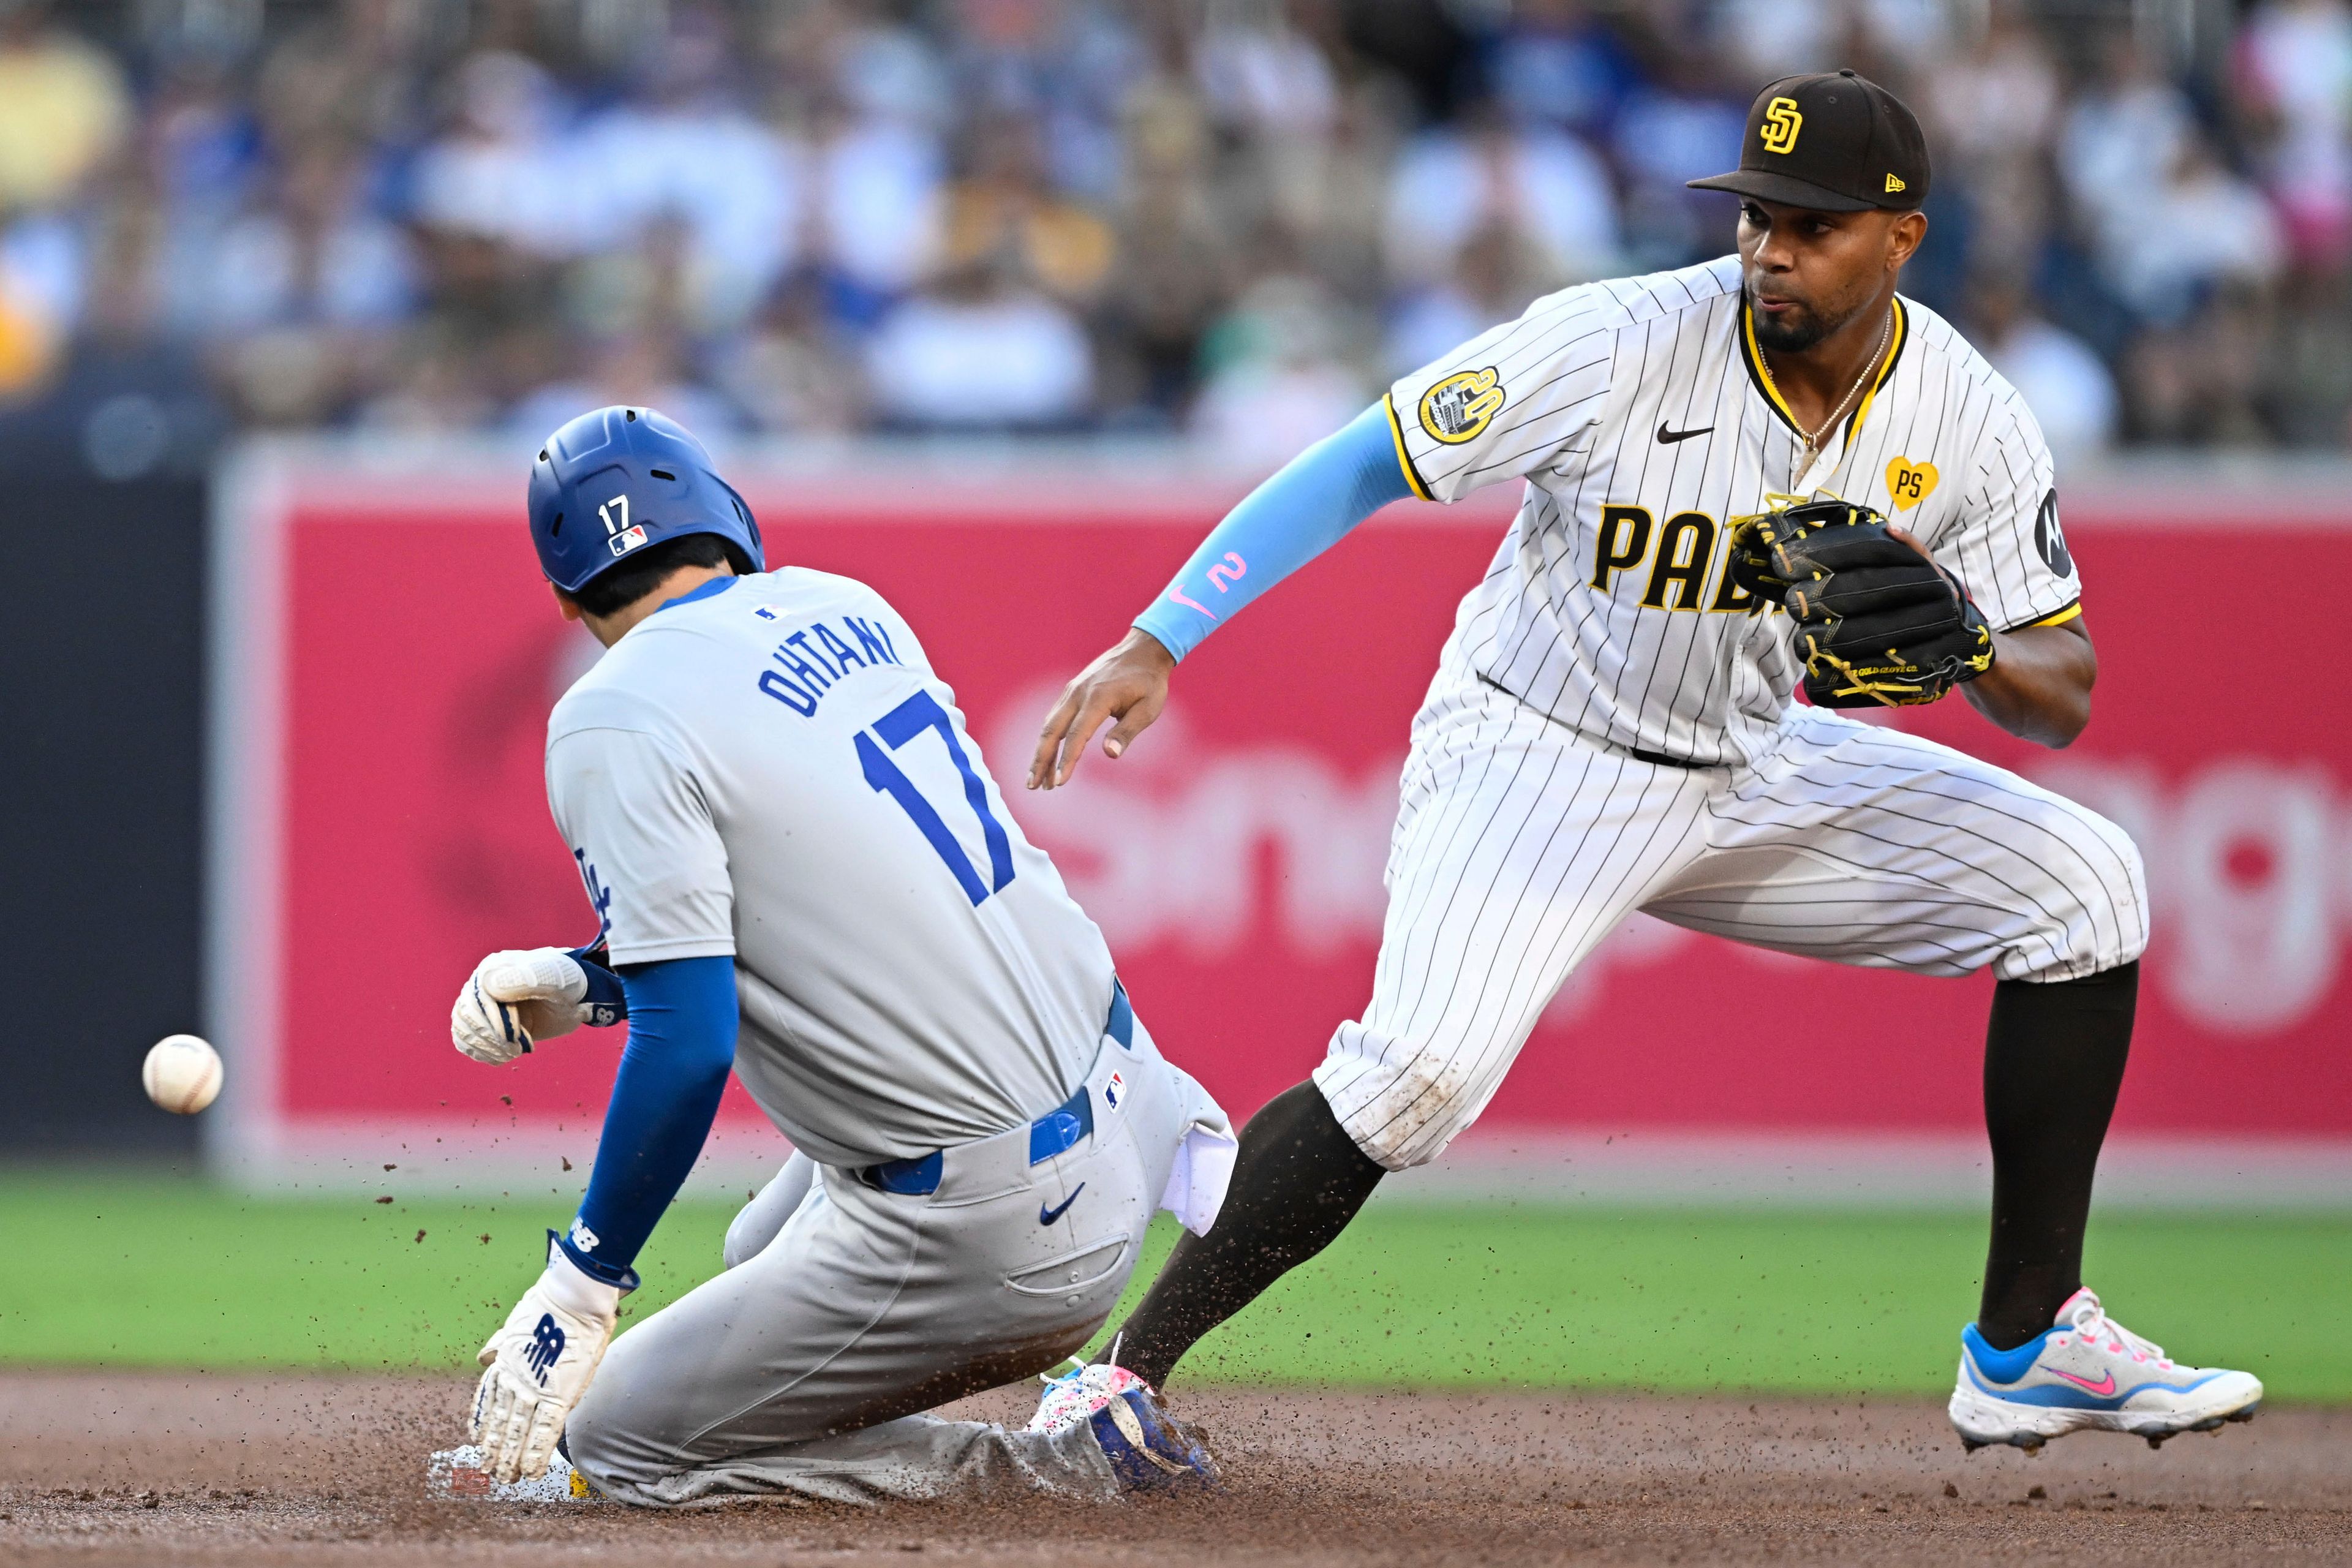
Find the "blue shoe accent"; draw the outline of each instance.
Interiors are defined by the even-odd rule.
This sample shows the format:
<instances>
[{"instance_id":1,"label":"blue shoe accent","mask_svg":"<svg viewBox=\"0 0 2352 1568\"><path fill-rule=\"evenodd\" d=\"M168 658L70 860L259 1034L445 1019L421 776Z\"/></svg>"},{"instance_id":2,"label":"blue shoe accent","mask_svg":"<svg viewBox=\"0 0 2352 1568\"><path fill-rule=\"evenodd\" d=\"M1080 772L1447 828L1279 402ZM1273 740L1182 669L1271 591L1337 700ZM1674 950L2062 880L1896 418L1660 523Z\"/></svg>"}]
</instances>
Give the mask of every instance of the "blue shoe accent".
<instances>
[{"instance_id":1,"label":"blue shoe accent","mask_svg":"<svg viewBox=\"0 0 2352 1568\"><path fill-rule=\"evenodd\" d=\"M1106 1407L1089 1418L1090 1427L1121 1486L1129 1491L1158 1492L1213 1489L1220 1483L1216 1467L1202 1445L1160 1406L1147 1389L1135 1388L1114 1397Z\"/></svg>"},{"instance_id":2,"label":"blue shoe accent","mask_svg":"<svg viewBox=\"0 0 2352 1568\"><path fill-rule=\"evenodd\" d=\"M1996 1384L2013 1384L2025 1376L2039 1357L2050 1334L2057 1330L2046 1330L2010 1351L1996 1351L1982 1336L1977 1324L1970 1322L1963 1328L1962 1336L1964 1349L1970 1361Z\"/></svg>"},{"instance_id":3,"label":"blue shoe accent","mask_svg":"<svg viewBox=\"0 0 2352 1568\"><path fill-rule=\"evenodd\" d=\"M2150 1389L2185 1394L2227 1373L2218 1369L2185 1382L2172 1383L2150 1380L2118 1388L2112 1395L2098 1395L2085 1390L2062 1385L2039 1385L2023 1389L1989 1383L1973 1364L1967 1367L1969 1379L1984 1392L2011 1404L2052 1408L2110 1411L2122 1409L2131 1398Z\"/></svg>"}]
</instances>

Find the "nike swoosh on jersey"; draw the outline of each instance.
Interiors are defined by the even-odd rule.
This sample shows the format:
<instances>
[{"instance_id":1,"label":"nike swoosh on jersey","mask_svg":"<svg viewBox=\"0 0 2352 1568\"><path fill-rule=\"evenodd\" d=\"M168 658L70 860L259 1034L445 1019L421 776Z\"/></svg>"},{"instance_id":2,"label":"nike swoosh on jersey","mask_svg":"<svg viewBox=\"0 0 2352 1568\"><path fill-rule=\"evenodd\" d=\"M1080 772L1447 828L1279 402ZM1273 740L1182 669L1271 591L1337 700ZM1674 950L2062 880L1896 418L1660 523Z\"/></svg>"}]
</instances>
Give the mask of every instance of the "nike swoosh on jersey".
<instances>
[{"instance_id":1,"label":"nike swoosh on jersey","mask_svg":"<svg viewBox=\"0 0 2352 1568\"><path fill-rule=\"evenodd\" d=\"M1674 444L1710 433L1715 426L1697 427L1680 431L1670 431L1665 423L1662 422L1657 432L1656 439L1659 444Z\"/></svg>"},{"instance_id":2,"label":"nike swoosh on jersey","mask_svg":"<svg viewBox=\"0 0 2352 1568\"><path fill-rule=\"evenodd\" d=\"M1083 1191L1086 1183L1081 1181L1060 1205L1049 1208L1041 1202L1039 1219L1040 1226L1050 1226L1061 1217L1076 1201L1077 1197Z\"/></svg>"}]
</instances>

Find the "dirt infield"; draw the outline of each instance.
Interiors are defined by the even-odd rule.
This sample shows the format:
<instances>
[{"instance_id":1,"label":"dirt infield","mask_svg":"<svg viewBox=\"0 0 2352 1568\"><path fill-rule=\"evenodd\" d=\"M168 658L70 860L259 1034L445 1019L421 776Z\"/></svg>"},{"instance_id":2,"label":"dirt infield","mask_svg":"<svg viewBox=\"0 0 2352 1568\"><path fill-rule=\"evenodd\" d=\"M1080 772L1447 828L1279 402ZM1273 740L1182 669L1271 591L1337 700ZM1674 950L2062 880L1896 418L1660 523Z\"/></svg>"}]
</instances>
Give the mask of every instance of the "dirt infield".
<instances>
[{"instance_id":1,"label":"dirt infield","mask_svg":"<svg viewBox=\"0 0 2352 1568\"><path fill-rule=\"evenodd\" d=\"M1232 1483L1215 1499L1094 1509L1041 1503L865 1510L761 1506L666 1516L607 1507L528 1507L425 1501L420 1484L425 1453L451 1440L465 1386L443 1380L0 1373L0 1563L49 1564L523 1564L657 1561L903 1565L914 1552L962 1563L1992 1563L2061 1555L2080 1563L2352 1561L2352 1410L2272 1409L2251 1425L2150 1450L2136 1440L2084 1435L2055 1444L2038 1459L2003 1449L1966 1458L1930 1404L1602 1396L1195 1393L1180 1403L1210 1433ZM1027 1394L1000 1394L965 1406L994 1416L1026 1415Z\"/></svg>"}]
</instances>

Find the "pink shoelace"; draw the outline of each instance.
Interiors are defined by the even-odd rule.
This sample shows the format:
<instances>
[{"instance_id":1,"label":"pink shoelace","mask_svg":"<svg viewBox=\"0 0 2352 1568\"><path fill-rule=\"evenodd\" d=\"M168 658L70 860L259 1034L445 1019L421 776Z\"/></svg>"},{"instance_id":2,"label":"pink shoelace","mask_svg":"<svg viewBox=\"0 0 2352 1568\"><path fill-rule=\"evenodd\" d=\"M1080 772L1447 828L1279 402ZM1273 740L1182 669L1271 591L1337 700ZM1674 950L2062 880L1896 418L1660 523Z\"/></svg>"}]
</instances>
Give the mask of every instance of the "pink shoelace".
<instances>
[{"instance_id":1,"label":"pink shoelace","mask_svg":"<svg viewBox=\"0 0 2352 1568\"><path fill-rule=\"evenodd\" d=\"M2136 1363L2154 1363L2162 1369L2170 1369L2174 1363L2165 1354L2161 1347L2130 1331L2106 1315L2096 1294L2086 1288L2079 1290L2062 1311L2061 1321L2068 1324L2086 1345L2095 1345L2103 1336L2108 1341L2106 1347L2111 1353L2129 1353Z\"/></svg>"}]
</instances>

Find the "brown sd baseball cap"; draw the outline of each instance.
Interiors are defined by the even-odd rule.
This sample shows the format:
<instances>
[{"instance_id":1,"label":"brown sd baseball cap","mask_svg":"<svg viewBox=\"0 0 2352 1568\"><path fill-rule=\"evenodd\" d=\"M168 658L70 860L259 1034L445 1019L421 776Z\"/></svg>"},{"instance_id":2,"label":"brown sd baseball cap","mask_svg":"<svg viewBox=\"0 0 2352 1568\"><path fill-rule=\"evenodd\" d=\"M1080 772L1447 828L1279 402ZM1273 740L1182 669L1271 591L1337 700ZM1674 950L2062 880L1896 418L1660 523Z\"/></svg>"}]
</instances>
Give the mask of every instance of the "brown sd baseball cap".
<instances>
[{"instance_id":1,"label":"brown sd baseball cap","mask_svg":"<svg viewBox=\"0 0 2352 1568\"><path fill-rule=\"evenodd\" d=\"M1738 171L1687 183L1693 188L1722 190L1782 205L1823 211L1917 208L1927 197L1931 172L1923 132L1914 113L1891 92L1850 70L1788 77L1766 85L1751 105Z\"/></svg>"}]
</instances>

